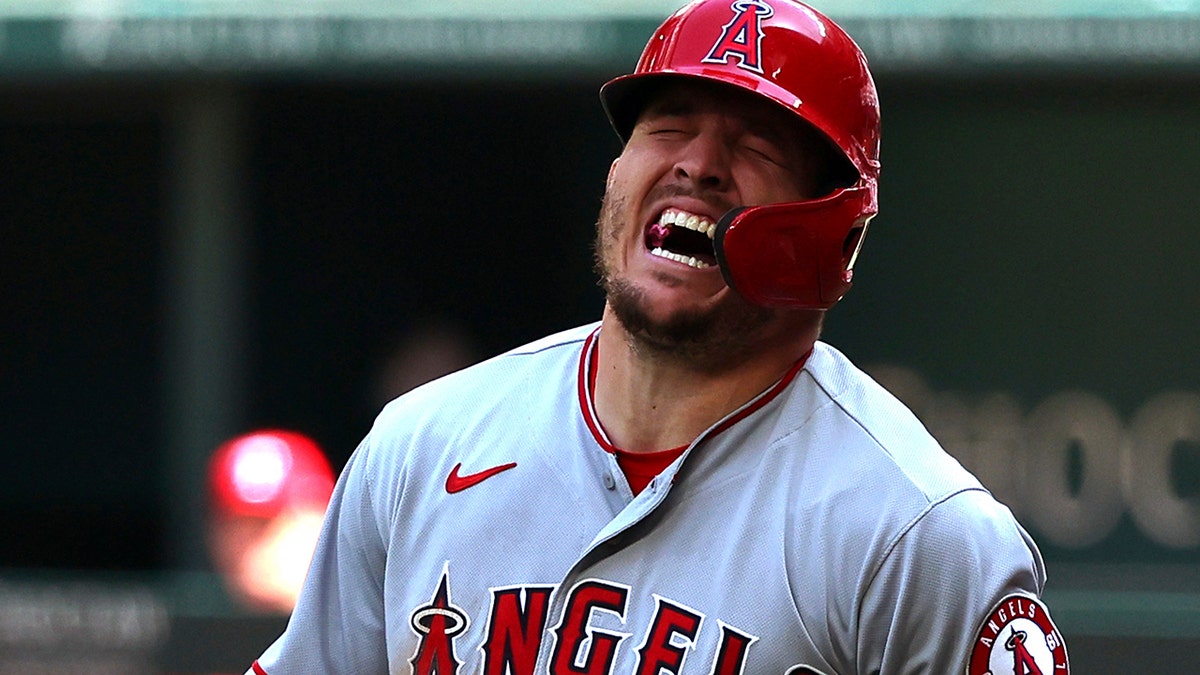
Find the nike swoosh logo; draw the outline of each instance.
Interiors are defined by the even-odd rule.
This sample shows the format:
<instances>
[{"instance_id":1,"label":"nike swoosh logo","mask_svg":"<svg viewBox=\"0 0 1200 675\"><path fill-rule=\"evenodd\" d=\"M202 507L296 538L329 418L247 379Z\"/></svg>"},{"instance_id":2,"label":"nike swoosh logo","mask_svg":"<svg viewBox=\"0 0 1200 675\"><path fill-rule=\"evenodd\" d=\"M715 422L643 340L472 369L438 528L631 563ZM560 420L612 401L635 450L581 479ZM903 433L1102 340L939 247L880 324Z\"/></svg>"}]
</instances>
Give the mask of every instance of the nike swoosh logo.
<instances>
[{"instance_id":1,"label":"nike swoosh logo","mask_svg":"<svg viewBox=\"0 0 1200 675\"><path fill-rule=\"evenodd\" d=\"M474 486L493 476L517 466L517 462L505 463L473 474L459 475L462 464L456 464L446 479L445 488L448 493L453 494Z\"/></svg>"}]
</instances>

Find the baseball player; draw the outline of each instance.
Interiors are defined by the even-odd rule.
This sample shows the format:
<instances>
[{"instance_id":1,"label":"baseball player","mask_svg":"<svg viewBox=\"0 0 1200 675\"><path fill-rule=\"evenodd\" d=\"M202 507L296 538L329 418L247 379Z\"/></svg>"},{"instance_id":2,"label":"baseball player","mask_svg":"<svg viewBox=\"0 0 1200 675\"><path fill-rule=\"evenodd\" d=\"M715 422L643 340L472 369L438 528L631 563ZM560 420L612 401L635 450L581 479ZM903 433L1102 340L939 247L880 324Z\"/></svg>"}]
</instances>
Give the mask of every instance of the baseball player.
<instances>
[{"instance_id":1,"label":"baseball player","mask_svg":"<svg viewBox=\"0 0 1200 675\"><path fill-rule=\"evenodd\" d=\"M602 103L625 147L610 169L596 236L597 266L607 298L601 321L542 339L416 389L387 405L343 471L305 585L285 633L251 666L250 674L335 673L654 675L929 673L1057 675L1068 671L1065 645L1039 597L1046 577L1038 548L1009 512L937 444L909 411L818 336L825 312L847 291L868 222L877 210L879 114L875 87L860 49L834 22L795 0L697 0L667 19L652 36L634 72L603 85Z\"/></svg>"}]
</instances>

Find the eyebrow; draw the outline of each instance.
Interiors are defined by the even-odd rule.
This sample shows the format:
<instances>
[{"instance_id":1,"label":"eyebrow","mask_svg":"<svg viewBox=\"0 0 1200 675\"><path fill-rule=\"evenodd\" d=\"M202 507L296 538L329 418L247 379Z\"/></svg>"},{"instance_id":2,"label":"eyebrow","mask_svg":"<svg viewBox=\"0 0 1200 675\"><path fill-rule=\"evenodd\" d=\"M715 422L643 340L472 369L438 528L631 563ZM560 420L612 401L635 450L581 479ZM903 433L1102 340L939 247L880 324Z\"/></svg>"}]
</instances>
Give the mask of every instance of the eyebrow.
<instances>
[{"instance_id":1,"label":"eyebrow","mask_svg":"<svg viewBox=\"0 0 1200 675\"><path fill-rule=\"evenodd\" d=\"M674 95L661 96L645 109L645 115L662 116L679 116L686 115L695 111L696 107L695 103L682 96Z\"/></svg>"}]
</instances>

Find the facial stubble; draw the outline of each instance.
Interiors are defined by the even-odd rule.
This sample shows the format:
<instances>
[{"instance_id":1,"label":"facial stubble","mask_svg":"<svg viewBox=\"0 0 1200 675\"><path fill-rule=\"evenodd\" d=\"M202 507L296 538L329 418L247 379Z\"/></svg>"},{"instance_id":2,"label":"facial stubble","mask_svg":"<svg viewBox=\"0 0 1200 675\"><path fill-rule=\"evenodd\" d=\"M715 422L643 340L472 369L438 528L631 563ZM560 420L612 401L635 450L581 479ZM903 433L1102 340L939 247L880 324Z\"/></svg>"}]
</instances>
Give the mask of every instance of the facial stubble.
<instances>
[{"instance_id":1,"label":"facial stubble","mask_svg":"<svg viewBox=\"0 0 1200 675\"><path fill-rule=\"evenodd\" d=\"M677 309L664 319L657 319L651 316L645 291L630 279L620 276L613 264L619 253L623 225L620 219L627 201L609 191L605 194L597 223L594 250L595 269L609 305L638 353L674 360L705 372L719 372L736 367L752 350L756 337L766 329L774 316L770 310L750 305L733 292L708 309Z\"/></svg>"}]
</instances>

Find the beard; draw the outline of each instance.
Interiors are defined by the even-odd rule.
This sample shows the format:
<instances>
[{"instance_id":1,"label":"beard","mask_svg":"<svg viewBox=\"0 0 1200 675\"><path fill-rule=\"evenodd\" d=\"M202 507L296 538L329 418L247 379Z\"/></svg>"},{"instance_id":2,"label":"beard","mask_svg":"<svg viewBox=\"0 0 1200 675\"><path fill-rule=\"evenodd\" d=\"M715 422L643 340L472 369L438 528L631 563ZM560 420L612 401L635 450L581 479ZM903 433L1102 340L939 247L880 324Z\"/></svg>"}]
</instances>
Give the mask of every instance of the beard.
<instances>
[{"instance_id":1,"label":"beard","mask_svg":"<svg viewBox=\"0 0 1200 675\"><path fill-rule=\"evenodd\" d=\"M644 290L628 279L618 275L612 264L618 248L621 230L620 214L624 212L625 199L613 196L611 191L605 194L596 228L594 251L595 270L613 313L630 338L636 352L679 362L697 370L713 373L734 369L754 351L755 337L764 334L772 324L776 314L771 310L750 304L734 293L730 293L714 306L703 309L677 309L664 318L653 318Z\"/></svg>"}]
</instances>

